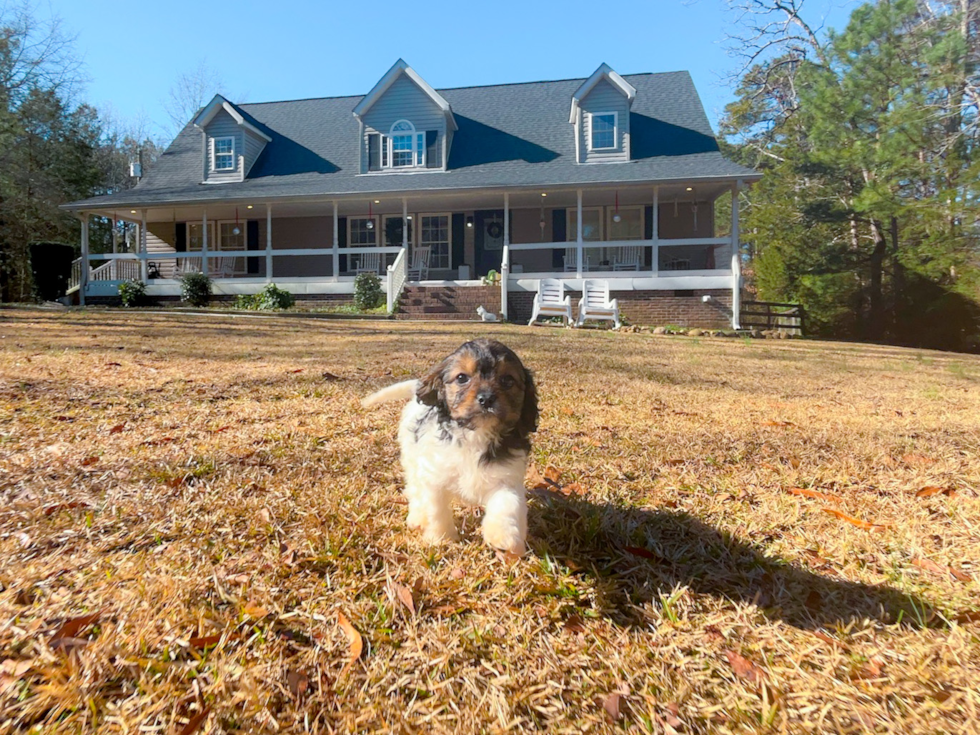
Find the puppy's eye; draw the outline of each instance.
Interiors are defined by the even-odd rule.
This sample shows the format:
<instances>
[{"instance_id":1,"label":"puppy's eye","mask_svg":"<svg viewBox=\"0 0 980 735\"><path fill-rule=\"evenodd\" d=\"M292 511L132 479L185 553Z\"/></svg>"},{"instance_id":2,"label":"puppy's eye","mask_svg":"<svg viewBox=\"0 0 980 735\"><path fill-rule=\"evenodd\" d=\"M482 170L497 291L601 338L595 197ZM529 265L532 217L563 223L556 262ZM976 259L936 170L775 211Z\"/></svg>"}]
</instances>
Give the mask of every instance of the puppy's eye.
<instances>
[{"instance_id":1,"label":"puppy's eye","mask_svg":"<svg viewBox=\"0 0 980 735\"><path fill-rule=\"evenodd\" d=\"M501 378L500 383L501 387L507 390L515 386L515 381L513 377L508 375L506 375Z\"/></svg>"},{"instance_id":2,"label":"puppy's eye","mask_svg":"<svg viewBox=\"0 0 980 735\"><path fill-rule=\"evenodd\" d=\"M456 377L455 382L460 385L464 385L470 381L470 377L464 373L461 373Z\"/></svg>"}]
</instances>

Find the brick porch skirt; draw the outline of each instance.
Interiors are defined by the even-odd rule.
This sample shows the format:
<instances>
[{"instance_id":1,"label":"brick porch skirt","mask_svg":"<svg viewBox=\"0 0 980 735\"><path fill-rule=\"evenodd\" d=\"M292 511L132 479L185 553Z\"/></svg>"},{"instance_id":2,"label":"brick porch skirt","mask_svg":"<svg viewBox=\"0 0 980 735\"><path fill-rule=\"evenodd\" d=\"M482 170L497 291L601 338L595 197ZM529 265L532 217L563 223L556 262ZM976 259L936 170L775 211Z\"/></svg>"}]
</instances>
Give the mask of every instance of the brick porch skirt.
<instances>
[{"instance_id":1,"label":"brick porch skirt","mask_svg":"<svg viewBox=\"0 0 980 735\"><path fill-rule=\"evenodd\" d=\"M706 290L672 291L611 291L611 297L618 300L621 316L631 324L650 326L674 325L678 326L722 329L731 328L732 291L727 288ZM508 300L510 322L527 323L531 316L534 292L510 292ZM577 307L582 292L566 291L571 296L573 316L577 316ZM707 304L702 300L706 294L713 298Z\"/></svg>"}]
</instances>

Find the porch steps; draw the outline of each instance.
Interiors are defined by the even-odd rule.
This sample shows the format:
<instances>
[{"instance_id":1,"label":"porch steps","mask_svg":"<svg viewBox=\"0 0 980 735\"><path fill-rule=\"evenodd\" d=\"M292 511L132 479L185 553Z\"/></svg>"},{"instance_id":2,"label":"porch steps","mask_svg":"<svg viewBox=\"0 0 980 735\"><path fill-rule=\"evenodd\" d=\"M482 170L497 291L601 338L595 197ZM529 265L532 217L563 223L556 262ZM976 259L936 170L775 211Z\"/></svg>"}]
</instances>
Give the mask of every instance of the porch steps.
<instances>
[{"instance_id":1,"label":"porch steps","mask_svg":"<svg viewBox=\"0 0 980 735\"><path fill-rule=\"evenodd\" d=\"M476 310L481 305L489 311L500 314L500 286L437 286L407 285L402 292L399 308L395 315L397 319L416 320L444 320L477 321L481 320Z\"/></svg>"}]
</instances>

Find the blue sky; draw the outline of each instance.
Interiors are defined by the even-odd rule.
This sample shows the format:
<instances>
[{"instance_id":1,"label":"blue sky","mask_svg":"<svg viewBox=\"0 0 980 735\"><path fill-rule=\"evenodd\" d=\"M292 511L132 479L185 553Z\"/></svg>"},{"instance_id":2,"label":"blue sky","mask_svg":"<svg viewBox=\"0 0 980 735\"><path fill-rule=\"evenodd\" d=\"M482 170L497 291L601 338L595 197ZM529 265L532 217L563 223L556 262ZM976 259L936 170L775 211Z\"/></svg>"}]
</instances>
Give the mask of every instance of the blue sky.
<instances>
[{"instance_id":1,"label":"blue sky","mask_svg":"<svg viewBox=\"0 0 980 735\"><path fill-rule=\"evenodd\" d=\"M225 80L225 92L238 102L365 94L398 57L403 57L435 88L586 77L604 60L621 73L689 69L714 126L733 92L725 77L737 65L724 51L724 39L733 19L722 0L571 1L540 3L532 0L481 2L349 2L292 0L216 3L202 0L49 0L51 12L61 17L68 32L75 34L87 81L83 98L129 121L141 113L161 127L168 121L161 105L178 74L193 70L203 59ZM850 0L808 0L807 17L841 29L856 2Z\"/></svg>"}]
</instances>

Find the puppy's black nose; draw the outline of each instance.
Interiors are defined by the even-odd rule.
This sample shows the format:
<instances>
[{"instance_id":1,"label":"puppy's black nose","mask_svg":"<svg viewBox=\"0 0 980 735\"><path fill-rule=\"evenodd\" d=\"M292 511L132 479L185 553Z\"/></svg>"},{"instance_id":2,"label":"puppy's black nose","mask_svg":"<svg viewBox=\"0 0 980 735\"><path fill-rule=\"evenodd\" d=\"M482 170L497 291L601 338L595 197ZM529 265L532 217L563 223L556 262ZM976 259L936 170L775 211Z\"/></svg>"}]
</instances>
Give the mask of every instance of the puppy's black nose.
<instances>
[{"instance_id":1,"label":"puppy's black nose","mask_svg":"<svg viewBox=\"0 0 980 735\"><path fill-rule=\"evenodd\" d=\"M495 395L490 392L482 392L477 395L477 400L481 407L488 408L492 406L495 401Z\"/></svg>"}]
</instances>

